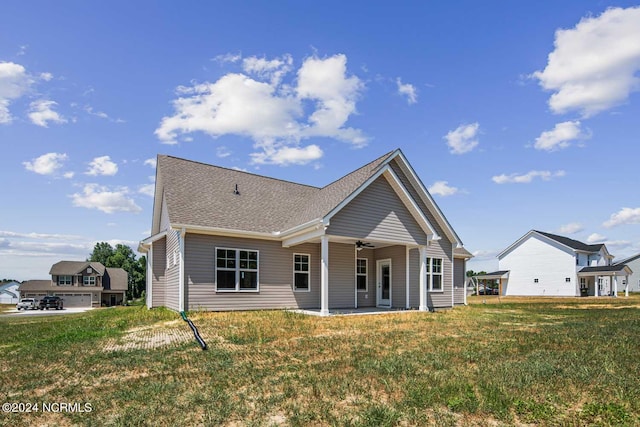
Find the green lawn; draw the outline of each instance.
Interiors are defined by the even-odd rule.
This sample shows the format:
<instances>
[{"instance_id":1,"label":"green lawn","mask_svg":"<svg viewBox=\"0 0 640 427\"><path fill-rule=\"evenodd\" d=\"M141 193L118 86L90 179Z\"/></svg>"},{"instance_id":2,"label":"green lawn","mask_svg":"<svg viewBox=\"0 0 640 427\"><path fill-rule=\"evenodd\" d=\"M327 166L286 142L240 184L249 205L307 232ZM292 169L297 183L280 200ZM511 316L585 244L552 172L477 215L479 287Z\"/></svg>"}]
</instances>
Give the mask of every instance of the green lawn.
<instances>
[{"instance_id":1,"label":"green lawn","mask_svg":"<svg viewBox=\"0 0 640 427\"><path fill-rule=\"evenodd\" d=\"M0 395L2 402L45 403L90 403L91 413L38 412L0 415L0 425L285 425L550 425L639 425L640 417L640 296L624 299L522 299L472 298L470 306L439 313L411 312L385 315L319 318L278 311L234 313L190 313L192 319L209 345L209 351L201 351L187 325L174 312L133 307L96 310L75 316L1 317L0 356L5 363L0 371Z\"/></svg>"}]
</instances>

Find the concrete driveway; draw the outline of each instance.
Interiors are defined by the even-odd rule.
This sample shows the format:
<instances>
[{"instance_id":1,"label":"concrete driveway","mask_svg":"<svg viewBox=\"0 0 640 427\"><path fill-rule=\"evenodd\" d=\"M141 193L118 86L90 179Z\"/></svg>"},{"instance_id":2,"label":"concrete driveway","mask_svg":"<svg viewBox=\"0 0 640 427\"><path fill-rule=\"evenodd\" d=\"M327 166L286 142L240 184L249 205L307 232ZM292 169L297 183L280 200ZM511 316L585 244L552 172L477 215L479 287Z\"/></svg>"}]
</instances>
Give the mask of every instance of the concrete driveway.
<instances>
[{"instance_id":1,"label":"concrete driveway","mask_svg":"<svg viewBox=\"0 0 640 427\"><path fill-rule=\"evenodd\" d=\"M93 309L91 308L69 307L71 308L65 308L62 310L57 310L53 309L47 310L22 310L18 311L16 308L4 312L0 317L13 317L34 316L57 315L71 314L78 313L82 313Z\"/></svg>"}]
</instances>

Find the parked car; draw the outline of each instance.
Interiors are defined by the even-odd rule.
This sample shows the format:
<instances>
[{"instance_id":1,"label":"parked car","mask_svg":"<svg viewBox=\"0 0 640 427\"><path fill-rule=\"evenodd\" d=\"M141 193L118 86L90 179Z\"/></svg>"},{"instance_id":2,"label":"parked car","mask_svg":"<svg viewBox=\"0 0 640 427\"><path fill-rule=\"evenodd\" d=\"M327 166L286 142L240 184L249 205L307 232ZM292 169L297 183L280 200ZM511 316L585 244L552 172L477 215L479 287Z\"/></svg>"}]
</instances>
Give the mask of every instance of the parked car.
<instances>
[{"instance_id":1,"label":"parked car","mask_svg":"<svg viewBox=\"0 0 640 427\"><path fill-rule=\"evenodd\" d=\"M486 287L486 291L485 288L481 286L479 289L479 295L499 295L499 291L498 288Z\"/></svg>"},{"instance_id":2,"label":"parked car","mask_svg":"<svg viewBox=\"0 0 640 427\"><path fill-rule=\"evenodd\" d=\"M34 310L38 308L38 302L36 299L32 298L22 298L16 305L16 309L19 310Z\"/></svg>"},{"instance_id":3,"label":"parked car","mask_svg":"<svg viewBox=\"0 0 640 427\"><path fill-rule=\"evenodd\" d=\"M59 310L63 309L63 301L60 297L56 296L46 296L41 300L40 300L38 308L41 310L52 308Z\"/></svg>"}]
</instances>

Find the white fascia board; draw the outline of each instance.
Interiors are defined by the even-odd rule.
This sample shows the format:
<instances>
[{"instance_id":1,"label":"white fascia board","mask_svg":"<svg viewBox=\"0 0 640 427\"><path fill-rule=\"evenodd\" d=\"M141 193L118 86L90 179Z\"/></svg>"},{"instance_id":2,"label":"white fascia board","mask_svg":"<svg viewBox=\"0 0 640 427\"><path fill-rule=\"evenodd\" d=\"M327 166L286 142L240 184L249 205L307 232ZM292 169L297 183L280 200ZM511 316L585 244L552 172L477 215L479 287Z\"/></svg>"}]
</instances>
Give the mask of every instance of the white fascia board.
<instances>
[{"instance_id":1,"label":"white fascia board","mask_svg":"<svg viewBox=\"0 0 640 427\"><path fill-rule=\"evenodd\" d=\"M194 234L201 234L216 235L232 237L237 237L252 238L266 240L281 240L281 238L273 233L258 232L211 227L173 223L175 224L171 224L171 229L179 231L185 229L186 232Z\"/></svg>"},{"instance_id":2,"label":"white fascia board","mask_svg":"<svg viewBox=\"0 0 640 427\"><path fill-rule=\"evenodd\" d=\"M553 246L557 245L565 248L569 251L576 253L577 251L569 246L565 245L534 230L531 230L511 245L497 255L497 258L500 259L508 252L517 246L523 241L527 238L534 234L547 243Z\"/></svg>"},{"instance_id":3,"label":"white fascia board","mask_svg":"<svg viewBox=\"0 0 640 427\"><path fill-rule=\"evenodd\" d=\"M166 236L167 233L166 230L161 232L140 241L138 247L138 252L142 253L146 253L149 249L151 244L156 241Z\"/></svg>"},{"instance_id":4,"label":"white fascia board","mask_svg":"<svg viewBox=\"0 0 640 427\"><path fill-rule=\"evenodd\" d=\"M297 233L303 232L307 232L311 229L316 229L323 224L322 218L317 218L302 224L296 226L284 231L280 232L275 232L274 235L283 238L283 237L293 235Z\"/></svg>"},{"instance_id":5,"label":"white fascia board","mask_svg":"<svg viewBox=\"0 0 640 427\"><path fill-rule=\"evenodd\" d=\"M305 242L311 240L316 239L324 235L325 235L325 228L323 227L319 229L314 229L306 233L296 235L296 236L283 240L282 245L284 247L289 247L297 245Z\"/></svg>"},{"instance_id":6,"label":"white fascia board","mask_svg":"<svg viewBox=\"0 0 640 427\"><path fill-rule=\"evenodd\" d=\"M397 175L389 165L383 174L396 193L400 192L399 196L405 206L416 220L427 235L431 234L435 240L440 238L425 216L404 186Z\"/></svg>"},{"instance_id":7,"label":"white fascia board","mask_svg":"<svg viewBox=\"0 0 640 427\"><path fill-rule=\"evenodd\" d=\"M387 164L391 162L394 158L399 157L402 161L409 172L413 181L417 184L419 191L423 197L425 197L429 203L433 206L436 214L436 218L440 220L444 230L449 232L452 239L457 245L457 247L462 247L463 243L447 219L442 212L439 207L422 182L404 155L401 150L396 150L396 152L389 157L385 162Z\"/></svg>"}]
</instances>

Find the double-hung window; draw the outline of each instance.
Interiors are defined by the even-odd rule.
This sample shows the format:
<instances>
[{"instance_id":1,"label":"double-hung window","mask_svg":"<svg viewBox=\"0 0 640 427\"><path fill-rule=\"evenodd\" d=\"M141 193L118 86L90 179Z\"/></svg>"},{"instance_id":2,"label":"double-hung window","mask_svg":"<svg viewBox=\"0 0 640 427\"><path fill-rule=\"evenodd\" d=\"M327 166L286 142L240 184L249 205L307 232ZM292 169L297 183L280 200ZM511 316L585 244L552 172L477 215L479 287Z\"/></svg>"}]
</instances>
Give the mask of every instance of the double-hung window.
<instances>
[{"instance_id":1,"label":"double-hung window","mask_svg":"<svg viewBox=\"0 0 640 427\"><path fill-rule=\"evenodd\" d=\"M443 260L440 258L426 258L427 284L429 291L443 291Z\"/></svg>"},{"instance_id":2,"label":"double-hung window","mask_svg":"<svg viewBox=\"0 0 640 427\"><path fill-rule=\"evenodd\" d=\"M83 276L83 285L86 286L95 286L96 284L96 277L94 276Z\"/></svg>"},{"instance_id":3,"label":"double-hung window","mask_svg":"<svg viewBox=\"0 0 640 427\"><path fill-rule=\"evenodd\" d=\"M241 292L254 291L259 291L258 270L259 259L258 251L240 249L216 248L216 290L226 292Z\"/></svg>"},{"instance_id":4,"label":"double-hung window","mask_svg":"<svg viewBox=\"0 0 640 427\"><path fill-rule=\"evenodd\" d=\"M72 285L72 276L68 275L60 275L62 276L58 276L58 285L61 286L68 286Z\"/></svg>"},{"instance_id":5,"label":"double-hung window","mask_svg":"<svg viewBox=\"0 0 640 427\"><path fill-rule=\"evenodd\" d=\"M368 283L368 259L364 258L357 258L356 271L356 281L357 291L362 292L366 292L368 289L367 281Z\"/></svg>"},{"instance_id":6,"label":"double-hung window","mask_svg":"<svg viewBox=\"0 0 640 427\"><path fill-rule=\"evenodd\" d=\"M310 291L310 255L306 254L294 254L294 291Z\"/></svg>"}]
</instances>

